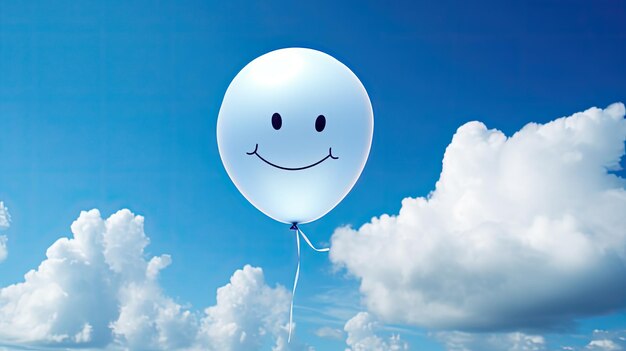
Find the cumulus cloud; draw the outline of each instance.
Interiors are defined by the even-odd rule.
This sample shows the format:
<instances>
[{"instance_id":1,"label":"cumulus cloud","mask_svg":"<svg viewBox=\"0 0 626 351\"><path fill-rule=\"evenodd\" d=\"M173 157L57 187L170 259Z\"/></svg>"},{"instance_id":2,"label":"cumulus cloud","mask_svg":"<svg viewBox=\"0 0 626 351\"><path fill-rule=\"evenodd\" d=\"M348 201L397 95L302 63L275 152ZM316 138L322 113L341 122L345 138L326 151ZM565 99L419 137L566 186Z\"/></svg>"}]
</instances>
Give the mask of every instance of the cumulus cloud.
<instances>
[{"instance_id":1,"label":"cumulus cloud","mask_svg":"<svg viewBox=\"0 0 626 351\"><path fill-rule=\"evenodd\" d=\"M6 230L10 225L10 215L7 208L1 200L0 203L0 230ZM8 255L7 244L8 238L4 235L0 235L0 262L4 261Z\"/></svg>"},{"instance_id":2,"label":"cumulus cloud","mask_svg":"<svg viewBox=\"0 0 626 351\"><path fill-rule=\"evenodd\" d=\"M444 155L442 171L434 190L427 197L406 198L398 215L382 215L356 230L346 227L336 229L332 239L331 260L360 280L360 289L365 305L385 321L437 328L488 331L510 329L563 327L578 317L606 312L626 306L626 199L625 180L616 175L624 149L626 125L624 104L619 103L604 109L594 108L544 124L530 123L510 137L479 122L469 122L458 129Z\"/></svg>"},{"instance_id":3,"label":"cumulus cloud","mask_svg":"<svg viewBox=\"0 0 626 351\"><path fill-rule=\"evenodd\" d=\"M616 331L594 330L592 340L586 345L585 350L606 351L617 351L626 350L626 331L622 330Z\"/></svg>"},{"instance_id":4,"label":"cumulus cloud","mask_svg":"<svg viewBox=\"0 0 626 351\"><path fill-rule=\"evenodd\" d=\"M375 333L380 327L379 322L372 315L367 312L360 312L345 324L344 329L348 335L346 341L348 347L345 351L394 351L409 350L409 345L401 340L399 335L392 335L387 341Z\"/></svg>"},{"instance_id":5,"label":"cumulus cloud","mask_svg":"<svg viewBox=\"0 0 626 351\"><path fill-rule=\"evenodd\" d=\"M111 272L105 261L102 247L107 225L100 217L98 211L84 212L72 225L73 239L63 238L56 241L46 252L47 259L42 262L37 270L32 270L25 275L25 281L0 289L0 340L22 343L72 345L70 344L103 345L110 341L109 322L114 320L117 313L116 287L121 284L120 279ZM134 217L127 210L112 217L122 216L132 220ZM88 333L83 333L87 325ZM140 222L138 217L136 224Z\"/></svg>"},{"instance_id":6,"label":"cumulus cloud","mask_svg":"<svg viewBox=\"0 0 626 351\"><path fill-rule=\"evenodd\" d=\"M588 344L586 348L590 350L601 350L612 351L623 350L622 347L612 340L606 339L599 339L597 340L593 340Z\"/></svg>"},{"instance_id":7,"label":"cumulus cloud","mask_svg":"<svg viewBox=\"0 0 626 351\"><path fill-rule=\"evenodd\" d=\"M278 338L275 350L285 350L288 324L286 318L289 307L291 294L284 287L270 288L265 284L262 269L245 266L243 270L235 272L227 285L218 289L217 294L217 305L205 309L205 316L202 320L200 335L207 345L211 345L216 350L256 350L261 348L264 335L274 335Z\"/></svg>"},{"instance_id":8,"label":"cumulus cloud","mask_svg":"<svg viewBox=\"0 0 626 351\"><path fill-rule=\"evenodd\" d=\"M104 220L96 209L81 214L71 227L73 238L60 238L46 251L46 258L37 269L26 273L23 282L0 288L0 343L4 344L70 348L103 348L145 350L216 350L225 351L256 350L271 339L275 343L274 350L296 350L300 345L286 343L289 293L283 286L270 287L265 283L262 270L249 266L235 272L229 284L218 289L216 305L207 308L204 314L185 308L164 293L158 282L159 272L173 262L168 254L147 259L144 250L150 241L143 230L144 219L124 209Z\"/></svg>"},{"instance_id":9,"label":"cumulus cloud","mask_svg":"<svg viewBox=\"0 0 626 351\"><path fill-rule=\"evenodd\" d=\"M150 270L154 261L168 261L169 256L153 257L147 265L146 275L147 279L133 280L118 289L118 296L120 303L119 313L116 320L109 325L116 344L135 350L149 350L162 349L173 350L187 348L193 345L197 327L195 315L164 295L156 281L155 272Z\"/></svg>"}]
</instances>

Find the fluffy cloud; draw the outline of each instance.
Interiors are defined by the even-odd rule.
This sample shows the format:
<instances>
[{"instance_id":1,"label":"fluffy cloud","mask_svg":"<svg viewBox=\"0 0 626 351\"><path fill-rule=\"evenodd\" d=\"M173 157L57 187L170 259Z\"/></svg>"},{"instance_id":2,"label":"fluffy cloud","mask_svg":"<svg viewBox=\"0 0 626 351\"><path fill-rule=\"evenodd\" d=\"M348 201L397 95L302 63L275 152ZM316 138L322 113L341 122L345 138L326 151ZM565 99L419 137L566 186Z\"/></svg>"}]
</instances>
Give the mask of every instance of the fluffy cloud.
<instances>
[{"instance_id":1,"label":"fluffy cloud","mask_svg":"<svg viewBox=\"0 0 626 351\"><path fill-rule=\"evenodd\" d=\"M623 350L622 347L613 341L608 339L600 339L598 340L593 340L588 344L586 348L590 350L599 350L614 351Z\"/></svg>"},{"instance_id":2,"label":"fluffy cloud","mask_svg":"<svg viewBox=\"0 0 626 351\"><path fill-rule=\"evenodd\" d=\"M23 282L0 289L0 343L37 346L126 349L139 350L256 350L270 339L275 340L274 350L297 349L298 345L286 343L287 323L290 293L283 287L270 288L265 282L261 268L246 266L232 275L231 282L217 291L217 304L206 309L204 314L186 309L164 294L158 283L158 273L172 262L169 254L146 259L144 251L149 241L143 230L143 217L133 215L129 210L122 210L104 220L96 209L81 214L71 227L73 238L61 238L47 250L45 259L38 268L27 273Z\"/></svg>"},{"instance_id":3,"label":"fluffy cloud","mask_svg":"<svg viewBox=\"0 0 626 351\"><path fill-rule=\"evenodd\" d=\"M7 209L2 201L0 201L0 231L8 228L10 224L10 215ZM7 248L7 244L8 238L4 235L0 235L0 262L4 261L8 254Z\"/></svg>"},{"instance_id":4,"label":"fluffy cloud","mask_svg":"<svg viewBox=\"0 0 626 351\"><path fill-rule=\"evenodd\" d=\"M624 104L614 104L605 109L593 108L543 125L530 123L508 139L501 131L488 129L480 122L469 122L458 129L444 155L442 172L434 190L425 198L405 198L398 216L383 215L355 230L346 227L337 229L333 235L330 257L334 263L360 279L360 289L367 307L386 321L430 327L466 330L486 330L553 327L569 324L577 317L602 313L626 306L626 198L625 181L610 171L618 170L626 136Z\"/></svg>"},{"instance_id":5,"label":"fluffy cloud","mask_svg":"<svg viewBox=\"0 0 626 351\"><path fill-rule=\"evenodd\" d=\"M518 332L508 333L500 333L476 334L453 331L455 332L439 332L434 335L436 339L442 342L448 351L542 351L547 349L544 337L537 335L530 335Z\"/></svg>"},{"instance_id":6,"label":"fluffy cloud","mask_svg":"<svg viewBox=\"0 0 626 351\"><path fill-rule=\"evenodd\" d=\"M345 324L344 329L348 336L346 340L348 347L345 351L394 351L409 350L408 344L400 339L399 335L393 335L386 341L375 333L380 326L377 320L370 314L366 312L360 312Z\"/></svg>"},{"instance_id":7,"label":"fluffy cloud","mask_svg":"<svg viewBox=\"0 0 626 351\"><path fill-rule=\"evenodd\" d=\"M595 330L593 333L593 337L591 341L586 345L585 350L606 351L617 351L626 350L626 330L615 331Z\"/></svg>"},{"instance_id":8,"label":"fluffy cloud","mask_svg":"<svg viewBox=\"0 0 626 351\"><path fill-rule=\"evenodd\" d=\"M0 289L0 340L22 343L71 345L80 344L87 346L106 345L111 338L108 326L117 314L118 305L116 297L117 287L122 284L121 278L112 273L105 261L103 250L103 238L110 224L102 220L98 212L94 210L82 214L72 225L73 239L63 238L55 242L46 252L47 259L42 262L37 270L32 270L26 274L24 282ZM124 217L133 221L134 217L127 211L117 213L113 218ZM140 225L141 218L137 218L135 224Z\"/></svg>"},{"instance_id":9,"label":"fluffy cloud","mask_svg":"<svg viewBox=\"0 0 626 351\"><path fill-rule=\"evenodd\" d=\"M217 305L207 308L201 324L201 337L206 345L212 345L212 349L219 350L257 350L261 348L264 335L274 335L278 338L275 350L282 350L286 348L286 342L288 322L285 318L288 313L291 294L285 289L281 287L273 289L265 284L262 269L245 266L243 270L236 271L232 276L229 284L217 290Z\"/></svg>"}]
</instances>

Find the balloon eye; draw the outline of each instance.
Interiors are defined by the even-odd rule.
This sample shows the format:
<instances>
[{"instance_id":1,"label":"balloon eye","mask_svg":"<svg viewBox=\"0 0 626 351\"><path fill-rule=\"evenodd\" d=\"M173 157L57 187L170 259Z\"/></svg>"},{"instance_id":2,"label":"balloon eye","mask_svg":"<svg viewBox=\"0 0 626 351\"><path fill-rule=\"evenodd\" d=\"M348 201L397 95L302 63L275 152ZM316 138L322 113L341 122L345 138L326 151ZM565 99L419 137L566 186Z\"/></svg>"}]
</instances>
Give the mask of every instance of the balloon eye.
<instances>
[{"instance_id":1,"label":"balloon eye","mask_svg":"<svg viewBox=\"0 0 626 351\"><path fill-rule=\"evenodd\" d=\"M278 130L281 128L282 124L282 119L279 113L274 113L271 120L273 128L276 130Z\"/></svg>"},{"instance_id":2,"label":"balloon eye","mask_svg":"<svg viewBox=\"0 0 626 351\"><path fill-rule=\"evenodd\" d=\"M324 129L326 124L326 120L324 115L319 115L316 120L315 123L315 128L317 131L318 132L322 132Z\"/></svg>"}]
</instances>

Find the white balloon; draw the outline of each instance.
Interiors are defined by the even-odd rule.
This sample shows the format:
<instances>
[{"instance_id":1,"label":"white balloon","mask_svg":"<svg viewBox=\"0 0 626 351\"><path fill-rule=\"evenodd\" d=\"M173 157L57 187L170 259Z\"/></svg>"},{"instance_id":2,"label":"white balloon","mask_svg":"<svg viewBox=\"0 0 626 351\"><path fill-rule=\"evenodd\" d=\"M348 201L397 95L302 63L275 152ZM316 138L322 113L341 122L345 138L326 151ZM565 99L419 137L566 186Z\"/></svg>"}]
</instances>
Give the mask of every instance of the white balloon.
<instances>
[{"instance_id":1,"label":"white balloon","mask_svg":"<svg viewBox=\"0 0 626 351\"><path fill-rule=\"evenodd\" d=\"M217 124L217 139L220 156L228 174L241 193L258 209L275 220L286 223L306 223L318 219L334 208L354 186L364 167L369 154L373 133L373 111L367 92L355 74L341 62L322 52L303 48L287 48L270 52L257 58L244 67L233 80L226 91L219 113Z\"/></svg>"}]
</instances>

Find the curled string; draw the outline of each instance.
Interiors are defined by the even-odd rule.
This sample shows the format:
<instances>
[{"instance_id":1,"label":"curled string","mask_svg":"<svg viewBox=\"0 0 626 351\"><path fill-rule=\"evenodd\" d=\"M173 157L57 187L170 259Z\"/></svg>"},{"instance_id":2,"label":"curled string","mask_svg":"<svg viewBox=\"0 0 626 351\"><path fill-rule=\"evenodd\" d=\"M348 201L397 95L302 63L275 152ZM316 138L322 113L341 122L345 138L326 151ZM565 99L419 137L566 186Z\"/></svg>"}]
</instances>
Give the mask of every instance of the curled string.
<instances>
[{"instance_id":1,"label":"curled string","mask_svg":"<svg viewBox=\"0 0 626 351\"><path fill-rule=\"evenodd\" d=\"M312 249L318 252L328 252L329 250L329 248L323 248L319 249L313 246L311 242L307 236L298 228L297 229L297 230L307 243Z\"/></svg>"},{"instance_id":2,"label":"curled string","mask_svg":"<svg viewBox=\"0 0 626 351\"><path fill-rule=\"evenodd\" d=\"M300 230L298 226L294 223L290 229L295 231L296 236L297 250L298 262L293 285L292 294L292 298L290 308L289 326L289 330L288 343L290 343L292 333L293 323L293 302L295 297L295 293L299 277L300 265L300 236L302 236L306 243L314 250L318 252L328 252L330 248L323 248L319 249L313 246L313 245L307 236Z\"/></svg>"}]
</instances>

